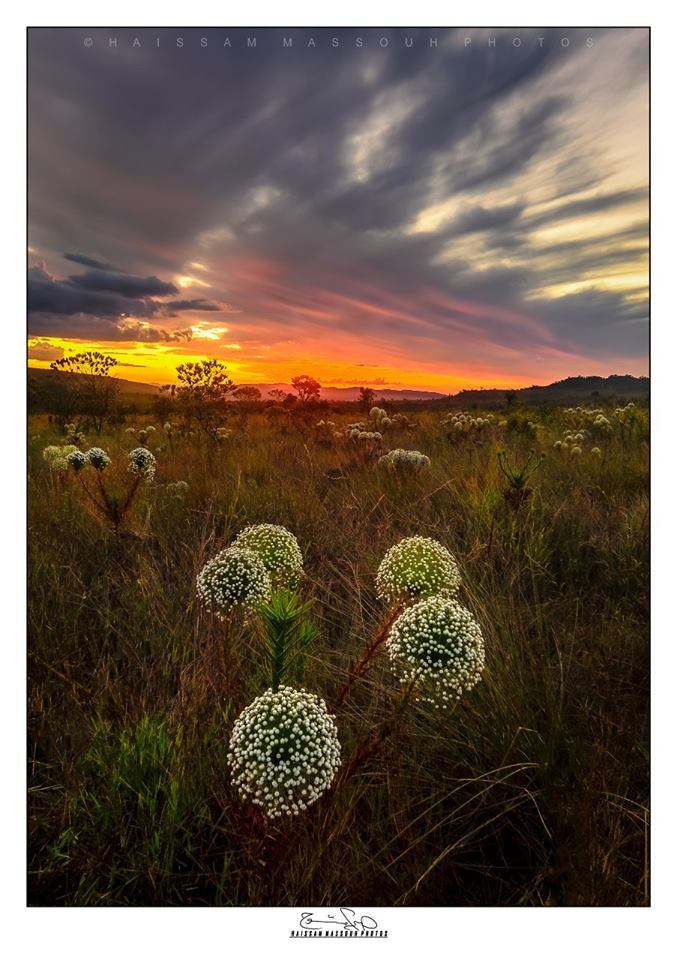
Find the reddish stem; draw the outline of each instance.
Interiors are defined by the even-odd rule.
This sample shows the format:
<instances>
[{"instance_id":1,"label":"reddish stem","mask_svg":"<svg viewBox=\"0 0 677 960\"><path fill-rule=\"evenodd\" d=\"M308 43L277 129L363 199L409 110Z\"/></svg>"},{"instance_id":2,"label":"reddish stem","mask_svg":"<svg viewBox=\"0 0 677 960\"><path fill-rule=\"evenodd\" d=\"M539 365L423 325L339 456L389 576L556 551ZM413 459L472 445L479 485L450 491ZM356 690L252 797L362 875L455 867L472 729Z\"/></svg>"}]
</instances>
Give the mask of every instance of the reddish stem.
<instances>
[{"instance_id":1,"label":"reddish stem","mask_svg":"<svg viewBox=\"0 0 677 960\"><path fill-rule=\"evenodd\" d=\"M388 613L360 659L351 664L347 680L339 691L333 709L339 709L349 694L355 682L363 675L379 648L387 638L390 629L402 610L402 603L395 605Z\"/></svg>"}]
</instances>

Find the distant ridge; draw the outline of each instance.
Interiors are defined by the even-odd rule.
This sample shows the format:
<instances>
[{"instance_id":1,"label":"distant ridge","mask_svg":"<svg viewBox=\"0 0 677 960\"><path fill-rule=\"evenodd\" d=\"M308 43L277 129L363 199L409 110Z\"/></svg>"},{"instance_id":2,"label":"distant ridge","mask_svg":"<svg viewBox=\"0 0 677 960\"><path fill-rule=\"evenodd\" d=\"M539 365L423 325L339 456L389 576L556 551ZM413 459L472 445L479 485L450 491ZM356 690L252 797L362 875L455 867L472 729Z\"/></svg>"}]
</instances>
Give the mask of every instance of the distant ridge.
<instances>
[{"instance_id":1,"label":"distant ridge","mask_svg":"<svg viewBox=\"0 0 677 960\"><path fill-rule=\"evenodd\" d=\"M505 403L507 395L513 395L522 403L564 402L590 399L592 394L598 394L601 399L607 396L637 397L648 395L650 391L650 377L637 377L627 374L604 377L594 376L574 376L546 385L534 385L523 388L464 389L455 394L411 389L375 389L376 402L380 401L435 402L462 405L476 404L485 406ZM322 387L322 399L332 402L355 402L359 397L359 387L330 387ZM130 381L115 377L121 394L151 395L160 393L160 385ZM28 375L37 385L47 387L65 374L49 369L29 368ZM264 399L268 399L270 392L276 390L293 393L292 385L283 383L245 384L259 388Z\"/></svg>"}]
</instances>

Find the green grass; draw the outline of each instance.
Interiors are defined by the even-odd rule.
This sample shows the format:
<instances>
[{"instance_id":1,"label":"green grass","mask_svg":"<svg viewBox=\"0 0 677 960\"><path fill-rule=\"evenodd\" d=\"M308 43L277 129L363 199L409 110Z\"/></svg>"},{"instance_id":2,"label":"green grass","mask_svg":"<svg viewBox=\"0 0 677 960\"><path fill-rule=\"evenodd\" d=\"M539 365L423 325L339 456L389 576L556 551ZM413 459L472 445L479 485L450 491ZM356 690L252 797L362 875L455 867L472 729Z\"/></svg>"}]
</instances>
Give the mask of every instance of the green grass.
<instances>
[{"instance_id":1,"label":"green grass","mask_svg":"<svg viewBox=\"0 0 677 960\"><path fill-rule=\"evenodd\" d=\"M251 414L244 429L220 445L188 437L167 443L159 424L149 447L162 445L155 482L140 495L118 537L90 512L74 477L51 475L40 451L58 438L44 416L31 418L29 497L30 902L37 904L161 904L276 905L357 903L421 905L642 904L648 903L648 488L648 412L640 408L607 438L587 440L577 460L552 448L568 425L562 409L529 410L537 429L492 427L478 442L450 443L438 412L414 412L415 429L387 432L385 448L415 448L431 457L431 470L400 483L348 442L318 443L311 423ZM374 575L384 552L404 535L434 536L453 551L463 576L462 600L475 614L486 638L487 660L483 681L446 714L419 705L407 712L379 750L349 779L294 821L268 827L238 800L229 780L225 754L234 717L266 687L263 633L241 618L226 627L199 610L193 585L200 567L250 522L283 523L298 537L307 573L301 591L319 633L302 658L304 685L331 703L387 611L375 596ZM371 738L392 713L399 690L383 649L336 714L345 759ZM533 447L547 456L525 483L532 492L518 502L502 495L509 483L499 466L499 449L519 468ZM119 472L106 480L125 486L124 459L136 442L119 427L88 440L107 449ZM184 500L168 495L165 484L181 479L190 485ZM357 418L333 412L338 427Z\"/></svg>"}]
</instances>

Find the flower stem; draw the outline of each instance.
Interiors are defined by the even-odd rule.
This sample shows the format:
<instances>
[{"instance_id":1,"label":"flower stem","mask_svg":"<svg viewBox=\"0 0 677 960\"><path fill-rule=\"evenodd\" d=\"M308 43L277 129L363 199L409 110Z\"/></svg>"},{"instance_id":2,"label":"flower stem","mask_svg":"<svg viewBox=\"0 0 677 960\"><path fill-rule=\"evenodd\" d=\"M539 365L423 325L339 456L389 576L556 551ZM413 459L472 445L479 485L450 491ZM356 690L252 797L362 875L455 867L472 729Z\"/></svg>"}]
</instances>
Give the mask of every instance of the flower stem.
<instances>
[{"instance_id":1,"label":"flower stem","mask_svg":"<svg viewBox=\"0 0 677 960\"><path fill-rule=\"evenodd\" d=\"M396 729L404 714L406 708L409 704L417 682L416 677L406 687L396 706L392 717L384 723L371 740L357 748L349 761L341 771L332 789L337 789L349 779L372 757L378 753L386 739L391 736Z\"/></svg>"},{"instance_id":2,"label":"flower stem","mask_svg":"<svg viewBox=\"0 0 677 960\"><path fill-rule=\"evenodd\" d=\"M334 704L333 710L339 709L347 698L355 683L364 673L380 647L387 638L390 629L402 610L402 604L396 604L386 615L371 641L367 646L361 658L357 661L353 661L350 667L347 680L340 689Z\"/></svg>"}]
</instances>

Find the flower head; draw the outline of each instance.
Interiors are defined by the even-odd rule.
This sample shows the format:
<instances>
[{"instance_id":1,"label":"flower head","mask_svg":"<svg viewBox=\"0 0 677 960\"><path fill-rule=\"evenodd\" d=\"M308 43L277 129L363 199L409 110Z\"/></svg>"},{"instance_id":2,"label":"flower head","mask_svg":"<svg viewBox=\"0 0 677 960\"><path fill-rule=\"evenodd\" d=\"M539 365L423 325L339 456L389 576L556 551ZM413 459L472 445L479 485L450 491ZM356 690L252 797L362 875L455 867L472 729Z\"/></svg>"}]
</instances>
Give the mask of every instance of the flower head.
<instances>
[{"instance_id":1,"label":"flower head","mask_svg":"<svg viewBox=\"0 0 677 960\"><path fill-rule=\"evenodd\" d=\"M340 764L340 746L334 721L320 698L303 690L282 686L277 691L269 690L252 702L236 720L229 743L228 762L241 798L260 806L272 818L299 814L319 798L330 785Z\"/></svg>"},{"instance_id":2,"label":"flower head","mask_svg":"<svg viewBox=\"0 0 677 960\"><path fill-rule=\"evenodd\" d=\"M85 454L89 464L99 471L105 470L110 464L111 460L107 453L102 448L96 447L91 447Z\"/></svg>"},{"instance_id":3,"label":"flower head","mask_svg":"<svg viewBox=\"0 0 677 960\"><path fill-rule=\"evenodd\" d=\"M146 447L139 447L132 450L128 455L129 466L128 467L129 471L147 481L152 481L155 475L156 463L155 457Z\"/></svg>"},{"instance_id":4,"label":"flower head","mask_svg":"<svg viewBox=\"0 0 677 960\"><path fill-rule=\"evenodd\" d=\"M70 468L67 458L69 454L77 451L77 447L71 444L62 446L56 445L50 445L44 448L42 455L44 460L48 463L50 469L62 472Z\"/></svg>"},{"instance_id":5,"label":"flower head","mask_svg":"<svg viewBox=\"0 0 677 960\"><path fill-rule=\"evenodd\" d=\"M208 610L222 617L232 609L238 607L253 608L260 602L267 600L271 592L271 577L260 557L251 550L236 546L232 546L222 551L204 566L198 575L196 584L198 595Z\"/></svg>"},{"instance_id":6,"label":"flower head","mask_svg":"<svg viewBox=\"0 0 677 960\"><path fill-rule=\"evenodd\" d=\"M393 624L386 645L392 661L403 683L415 682L418 698L439 706L446 706L480 681L485 659L484 642L480 628L470 612L454 600L447 597L436 596L418 602L404 611Z\"/></svg>"},{"instance_id":7,"label":"flower head","mask_svg":"<svg viewBox=\"0 0 677 960\"><path fill-rule=\"evenodd\" d=\"M188 489L188 482L181 480L174 482L167 483L166 489L167 493L177 498L183 498Z\"/></svg>"},{"instance_id":8,"label":"flower head","mask_svg":"<svg viewBox=\"0 0 677 960\"><path fill-rule=\"evenodd\" d=\"M85 454L78 450L75 450L68 454L66 458L69 467L76 472L78 472L88 465L88 460Z\"/></svg>"},{"instance_id":9,"label":"flower head","mask_svg":"<svg viewBox=\"0 0 677 960\"><path fill-rule=\"evenodd\" d=\"M390 469L402 475L419 473L430 466L430 458L418 451L401 449L390 450L389 453L379 458L379 466Z\"/></svg>"},{"instance_id":10,"label":"flower head","mask_svg":"<svg viewBox=\"0 0 677 960\"><path fill-rule=\"evenodd\" d=\"M460 576L457 565L451 553L439 542L431 538L416 536L403 539L388 550L379 567L376 578L376 585L379 596L389 601L420 598L443 594L449 596L456 596L460 583Z\"/></svg>"},{"instance_id":11,"label":"flower head","mask_svg":"<svg viewBox=\"0 0 677 960\"><path fill-rule=\"evenodd\" d=\"M271 577L274 586L286 586L293 589L297 586L303 573L303 557L296 537L282 525L260 524L248 527L241 531L234 541L233 546L253 551L260 558Z\"/></svg>"}]
</instances>

